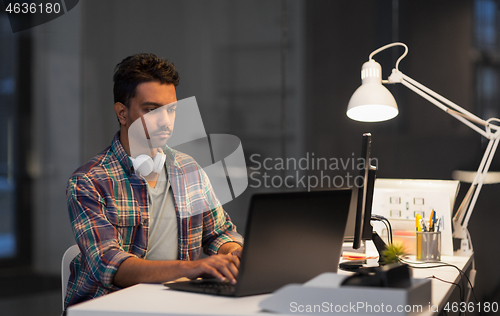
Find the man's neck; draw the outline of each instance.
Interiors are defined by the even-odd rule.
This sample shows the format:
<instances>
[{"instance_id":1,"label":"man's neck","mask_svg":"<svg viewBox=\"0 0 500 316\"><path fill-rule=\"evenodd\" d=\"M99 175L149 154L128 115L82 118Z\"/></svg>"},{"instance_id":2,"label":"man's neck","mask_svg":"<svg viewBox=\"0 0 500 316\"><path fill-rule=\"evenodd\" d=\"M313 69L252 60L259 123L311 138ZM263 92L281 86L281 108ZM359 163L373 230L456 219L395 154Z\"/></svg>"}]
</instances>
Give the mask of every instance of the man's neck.
<instances>
[{"instance_id":1,"label":"man's neck","mask_svg":"<svg viewBox=\"0 0 500 316\"><path fill-rule=\"evenodd\" d=\"M131 156L131 154L128 136L128 132L122 127L120 130L120 142L121 144L128 156ZM153 188L155 187L158 179L159 174L154 172L153 172L147 176L144 177L150 186ZM154 158L153 156L152 159Z\"/></svg>"},{"instance_id":2,"label":"man's neck","mask_svg":"<svg viewBox=\"0 0 500 316\"><path fill-rule=\"evenodd\" d=\"M133 145L134 149L134 155L132 155L130 147L130 142L128 136L128 131L124 128L122 127L120 131L120 142L121 144L128 156L136 158L135 157L141 154L144 154L149 156L153 159L155 154L158 150L156 148L152 150L149 144L140 143L136 141Z\"/></svg>"},{"instance_id":3,"label":"man's neck","mask_svg":"<svg viewBox=\"0 0 500 316\"><path fill-rule=\"evenodd\" d=\"M120 142L121 144L128 156L130 156L130 150L128 136L128 131L122 126L121 125L120 132Z\"/></svg>"}]
</instances>

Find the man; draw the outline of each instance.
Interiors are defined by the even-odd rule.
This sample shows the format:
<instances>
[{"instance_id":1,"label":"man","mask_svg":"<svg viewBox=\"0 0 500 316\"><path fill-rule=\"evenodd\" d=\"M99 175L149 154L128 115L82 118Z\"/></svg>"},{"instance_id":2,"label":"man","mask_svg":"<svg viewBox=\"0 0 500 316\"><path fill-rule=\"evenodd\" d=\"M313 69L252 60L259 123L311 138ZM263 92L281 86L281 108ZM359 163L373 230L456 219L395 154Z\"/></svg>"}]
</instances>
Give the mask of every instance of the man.
<instances>
[{"instance_id":1,"label":"man","mask_svg":"<svg viewBox=\"0 0 500 316\"><path fill-rule=\"evenodd\" d=\"M142 282L159 283L183 277L194 278L207 275L236 282L243 241L217 199L205 173L191 157L169 148L166 144L173 131L177 98L175 89L179 82L179 77L173 63L159 58L152 54L141 54L128 57L116 66L114 77L114 108L121 128L113 140L111 146L75 171L68 183L67 198L72 227L81 252L70 265L71 275L69 279L65 307L90 299ZM145 175L139 173L133 162L139 159L136 152L148 154L156 162L155 154L163 152L167 161L160 166L162 170ZM135 121L143 126L148 141L140 143L129 130ZM201 247L209 256L200 260ZM193 205L197 205L197 212L193 212ZM148 115L152 110L156 114Z\"/></svg>"}]
</instances>

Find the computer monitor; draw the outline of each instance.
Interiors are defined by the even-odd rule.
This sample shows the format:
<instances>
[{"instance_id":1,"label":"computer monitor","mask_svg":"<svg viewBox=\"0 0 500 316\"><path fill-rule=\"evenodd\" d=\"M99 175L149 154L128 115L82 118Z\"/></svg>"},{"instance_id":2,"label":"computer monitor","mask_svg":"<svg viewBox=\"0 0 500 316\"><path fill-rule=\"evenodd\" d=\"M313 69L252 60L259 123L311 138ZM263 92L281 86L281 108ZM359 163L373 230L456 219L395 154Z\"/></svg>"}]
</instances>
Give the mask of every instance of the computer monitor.
<instances>
[{"instance_id":1,"label":"computer monitor","mask_svg":"<svg viewBox=\"0 0 500 316\"><path fill-rule=\"evenodd\" d=\"M351 201L351 205L349 214L349 218L344 237L344 242L353 242L353 249L359 249L362 241L372 240L379 254L379 262L381 261L382 253L386 246L384 242L373 228L371 224L372 216L372 208L377 166L371 165L371 133L363 134L361 154L360 157L364 163L364 167L360 170L360 174L357 178L362 180L362 182L355 182L355 188L353 188L353 196L356 195ZM352 261L341 263L340 268L350 270L361 267L359 262Z\"/></svg>"},{"instance_id":2,"label":"computer monitor","mask_svg":"<svg viewBox=\"0 0 500 316\"><path fill-rule=\"evenodd\" d=\"M373 231L373 227L371 224L371 214L373 198L373 194L376 174L376 166L372 166L370 161L371 155L371 134L368 133L363 134L361 154L360 158L364 160L364 168L360 170L360 175L363 180L362 184L356 183L358 187L354 232L353 249L360 249L362 239L363 240L372 240Z\"/></svg>"}]
</instances>

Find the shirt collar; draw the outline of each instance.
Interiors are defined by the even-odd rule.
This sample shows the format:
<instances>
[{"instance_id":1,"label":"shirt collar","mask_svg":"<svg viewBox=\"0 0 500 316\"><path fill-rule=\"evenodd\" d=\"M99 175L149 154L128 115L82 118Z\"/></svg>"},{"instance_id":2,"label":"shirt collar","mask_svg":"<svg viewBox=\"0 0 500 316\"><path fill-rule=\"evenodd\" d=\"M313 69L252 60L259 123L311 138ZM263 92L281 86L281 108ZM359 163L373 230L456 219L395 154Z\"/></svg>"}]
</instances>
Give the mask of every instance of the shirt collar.
<instances>
[{"instance_id":1,"label":"shirt collar","mask_svg":"<svg viewBox=\"0 0 500 316\"><path fill-rule=\"evenodd\" d=\"M175 153L175 150L174 150L165 144L165 148L163 150L164 153L166 154L168 163L171 165L175 166L176 168L180 168L179 162L177 161Z\"/></svg>"},{"instance_id":2,"label":"shirt collar","mask_svg":"<svg viewBox=\"0 0 500 316\"><path fill-rule=\"evenodd\" d=\"M128 175L130 176L132 171L132 163L126 152L123 147L120 141L120 131L118 131L115 135L112 141L111 148L113 152Z\"/></svg>"}]
</instances>

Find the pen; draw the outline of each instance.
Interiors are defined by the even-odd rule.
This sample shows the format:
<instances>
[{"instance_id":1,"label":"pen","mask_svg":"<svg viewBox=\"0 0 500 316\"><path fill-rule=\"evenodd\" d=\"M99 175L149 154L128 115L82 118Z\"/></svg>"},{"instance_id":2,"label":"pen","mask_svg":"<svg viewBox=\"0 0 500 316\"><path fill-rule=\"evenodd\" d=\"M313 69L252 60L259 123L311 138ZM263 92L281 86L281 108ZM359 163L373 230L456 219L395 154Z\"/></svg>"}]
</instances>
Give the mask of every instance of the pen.
<instances>
[{"instance_id":1,"label":"pen","mask_svg":"<svg viewBox=\"0 0 500 316\"><path fill-rule=\"evenodd\" d=\"M421 220L421 216L418 212L416 215L416 231L421 231L420 220Z\"/></svg>"},{"instance_id":2,"label":"pen","mask_svg":"<svg viewBox=\"0 0 500 316\"><path fill-rule=\"evenodd\" d=\"M434 227L435 213L434 208L431 212L431 213L429 221L429 232L433 232L434 231Z\"/></svg>"},{"instance_id":3,"label":"pen","mask_svg":"<svg viewBox=\"0 0 500 316\"><path fill-rule=\"evenodd\" d=\"M427 228L424 220L422 218L418 221L420 222L421 230L421 231L426 232L427 232Z\"/></svg>"},{"instance_id":4,"label":"pen","mask_svg":"<svg viewBox=\"0 0 500 316\"><path fill-rule=\"evenodd\" d=\"M417 257L418 259L420 255L421 257L422 250L421 252L422 244L422 236L421 232L422 232L421 224L422 218L420 214L418 212L416 215L416 227L417 231L416 233L417 251ZM420 235L419 233L420 231Z\"/></svg>"},{"instance_id":5,"label":"pen","mask_svg":"<svg viewBox=\"0 0 500 316\"><path fill-rule=\"evenodd\" d=\"M437 219L435 226L435 231L438 231L436 232L440 231L440 229L441 217Z\"/></svg>"}]
</instances>

